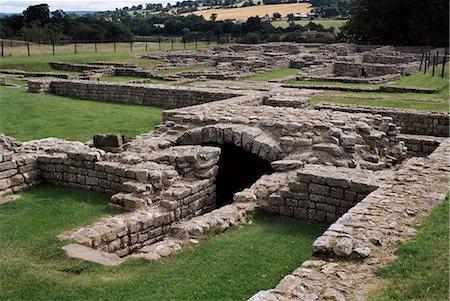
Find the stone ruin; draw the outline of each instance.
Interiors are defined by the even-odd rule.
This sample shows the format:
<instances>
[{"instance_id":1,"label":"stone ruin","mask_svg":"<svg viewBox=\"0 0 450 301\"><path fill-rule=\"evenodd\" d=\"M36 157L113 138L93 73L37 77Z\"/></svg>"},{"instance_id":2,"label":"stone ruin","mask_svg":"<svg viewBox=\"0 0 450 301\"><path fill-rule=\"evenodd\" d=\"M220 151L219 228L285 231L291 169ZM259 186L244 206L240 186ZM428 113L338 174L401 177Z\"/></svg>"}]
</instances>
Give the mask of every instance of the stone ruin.
<instances>
[{"instance_id":1,"label":"stone ruin","mask_svg":"<svg viewBox=\"0 0 450 301\"><path fill-rule=\"evenodd\" d=\"M110 207L124 209L126 213L100 219L91 225L61 233L58 238L73 241L63 249L72 256L116 266L131 256L153 261L166 257L196 243L211 229L224 231L233 226L247 223L247 213L259 208L285 216L329 224L329 228L313 243L313 256L285 278L273 289L256 293L250 300L362 300L377 284L376 269L395 259L392 253L398 245L415 234L414 225L423 220L434 206L446 196L449 165L447 158L450 146L448 113L443 113L398 109L363 108L359 106L319 104L316 110L309 110L308 92L274 85L265 85L263 89L213 89L205 87L177 87L165 85L115 84L65 79L29 81L29 92L43 92L94 99L162 106L168 109L163 114L163 123L152 132L140 135L132 140L121 136L99 135L88 144L52 138L20 143L9 137L0 136L0 194L16 193L45 181L60 185L105 193L111 196ZM260 51L267 45L240 49L236 46L230 54L234 61L235 52ZM179 53L183 60L195 60L211 50L203 50L197 55ZM338 53L347 49L336 47ZM273 53L282 49L270 48Z\"/></svg>"},{"instance_id":2,"label":"stone ruin","mask_svg":"<svg viewBox=\"0 0 450 301\"><path fill-rule=\"evenodd\" d=\"M104 76L131 76L141 78L144 83L148 78L179 82L183 82L195 80L236 80L274 70L291 67L301 69L298 74L290 79L309 80L327 80L358 83L385 83L413 73L419 69L422 53L428 49L420 47L371 46L350 44L314 45L318 48L310 52L304 44L290 43L268 43L259 45L247 45L219 46L196 50L135 55L139 58L158 60L164 62L155 66L142 67L137 64L114 62L95 62L87 64L76 64L64 62L51 62L52 69L65 71L82 72L79 76L69 75L62 73L46 73L26 72L18 70L0 70L0 73L20 75L28 77L36 77L49 76L65 79L73 79L94 80ZM203 66L204 68L189 71L175 70L173 74L160 74L159 71L193 67Z\"/></svg>"}]
</instances>

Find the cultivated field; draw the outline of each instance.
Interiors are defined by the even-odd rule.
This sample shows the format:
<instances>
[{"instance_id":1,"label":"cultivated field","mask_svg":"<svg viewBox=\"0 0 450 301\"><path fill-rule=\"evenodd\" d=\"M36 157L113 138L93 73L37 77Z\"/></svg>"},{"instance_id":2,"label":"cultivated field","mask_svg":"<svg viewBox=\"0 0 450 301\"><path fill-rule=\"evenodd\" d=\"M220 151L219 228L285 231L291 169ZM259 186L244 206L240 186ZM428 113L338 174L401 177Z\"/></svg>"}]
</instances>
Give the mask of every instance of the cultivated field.
<instances>
[{"instance_id":1,"label":"cultivated field","mask_svg":"<svg viewBox=\"0 0 450 301\"><path fill-rule=\"evenodd\" d=\"M246 20L250 17L258 16L262 17L266 15L272 16L276 12L280 13L284 17L291 13L309 13L313 7L307 3L290 3L288 4L262 5L256 6L239 8L227 9L222 8L218 9L209 9L207 10L194 12L194 14L202 16L208 21L213 13L217 14L216 20L225 20L229 19Z\"/></svg>"}]
</instances>

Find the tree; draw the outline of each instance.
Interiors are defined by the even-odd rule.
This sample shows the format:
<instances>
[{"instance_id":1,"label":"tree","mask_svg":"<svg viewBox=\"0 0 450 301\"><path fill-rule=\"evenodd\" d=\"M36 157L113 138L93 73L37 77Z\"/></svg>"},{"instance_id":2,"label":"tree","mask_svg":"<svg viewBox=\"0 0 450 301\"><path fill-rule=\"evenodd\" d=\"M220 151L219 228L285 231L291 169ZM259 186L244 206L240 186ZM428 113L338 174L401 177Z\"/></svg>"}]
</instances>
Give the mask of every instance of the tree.
<instances>
[{"instance_id":1,"label":"tree","mask_svg":"<svg viewBox=\"0 0 450 301\"><path fill-rule=\"evenodd\" d=\"M280 13L279 12L275 12L274 14L273 12L273 18L274 20L279 19L282 17Z\"/></svg>"},{"instance_id":2,"label":"tree","mask_svg":"<svg viewBox=\"0 0 450 301\"><path fill-rule=\"evenodd\" d=\"M50 18L50 13L49 6L46 4L40 4L38 5L30 6L24 11L23 12L24 18L24 22L27 26L34 22L37 22L42 25L47 24Z\"/></svg>"},{"instance_id":3,"label":"tree","mask_svg":"<svg viewBox=\"0 0 450 301\"><path fill-rule=\"evenodd\" d=\"M217 17L217 13L212 13L210 17L211 22L212 21L216 21Z\"/></svg>"},{"instance_id":4,"label":"tree","mask_svg":"<svg viewBox=\"0 0 450 301\"><path fill-rule=\"evenodd\" d=\"M289 24L291 25L295 25L295 18L294 14L291 13L287 15L288 21Z\"/></svg>"},{"instance_id":5,"label":"tree","mask_svg":"<svg viewBox=\"0 0 450 301\"><path fill-rule=\"evenodd\" d=\"M345 39L353 42L377 44L412 45L422 45L443 46L448 47L449 43L449 4L448 0L417 1L403 0L389 1L367 0L352 0L350 8L352 16L350 20L342 29L342 34Z\"/></svg>"}]
</instances>

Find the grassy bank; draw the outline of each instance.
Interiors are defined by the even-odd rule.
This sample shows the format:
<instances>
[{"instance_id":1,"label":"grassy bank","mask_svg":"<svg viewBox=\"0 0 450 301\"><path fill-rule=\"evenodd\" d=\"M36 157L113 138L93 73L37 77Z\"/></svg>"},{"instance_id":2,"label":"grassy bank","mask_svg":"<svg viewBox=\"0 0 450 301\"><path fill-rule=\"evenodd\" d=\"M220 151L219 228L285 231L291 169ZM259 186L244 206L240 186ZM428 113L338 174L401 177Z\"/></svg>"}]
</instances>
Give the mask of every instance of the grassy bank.
<instances>
[{"instance_id":1,"label":"grassy bank","mask_svg":"<svg viewBox=\"0 0 450 301\"><path fill-rule=\"evenodd\" d=\"M8 78L8 82L23 85L19 88L0 87L0 131L23 141L51 137L56 137L71 140L86 141L92 138L93 133L119 133L133 136L153 130L154 126L160 123L162 116L162 108L84 100L48 94L27 93L24 81L15 81Z\"/></svg>"},{"instance_id":2,"label":"grassy bank","mask_svg":"<svg viewBox=\"0 0 450 301\"><path fill-rule=\"evenodd\" d=\"M323 225L308 223L259 213L254 216L253 223L242 228L236 228L163 261L151 263L140 260L130 260L118 267L107 267L66 257L61 249L62 243L54 237L65 230L90 223L100 216L109 213L106 207L107 197L99 194L71 189L44 185L22 194L22 199L0 207L0 249L2 253L0 260L0 299L9 300L244 300L259 290L272 288L285 276L311 255L311 242L326 229Z\"/></svg>"},{"instance_id":3,"label":"grassy bank","mask_svg":"<svg viewBox=\"0 0 450 301\"><path fill-rule=\"evenodd\" d=\"M139 59L132 57L130 52L113 52L111 53L81 53L75 54L71 53L67 54L47 55L25 56L13 56L5 57L0 59L0 69L17 69L38 72L60 72L60 71L52 69L49 64L51 62L60 62L85 63L91 63L97 61L122 62L131 63L136 63L142 66L152 66L161 62L154 60Z\"/></svg>"},{"instance_id":4,"label":"grassy bank","mask_svg":"<svg viewBox=\"0 0 450 301\"><path fill-rule=\"evenodd\" d=\"M380 276L388 280L388 285L380 292L373 296L372 301L380 301L439 300L448 300L449 292L449 233L450 229L449 224L449 203L448 198L436 208L421 227L413 240L402 245L397 251L398 259L380 270Z\"/></svg>"}]
</instances>

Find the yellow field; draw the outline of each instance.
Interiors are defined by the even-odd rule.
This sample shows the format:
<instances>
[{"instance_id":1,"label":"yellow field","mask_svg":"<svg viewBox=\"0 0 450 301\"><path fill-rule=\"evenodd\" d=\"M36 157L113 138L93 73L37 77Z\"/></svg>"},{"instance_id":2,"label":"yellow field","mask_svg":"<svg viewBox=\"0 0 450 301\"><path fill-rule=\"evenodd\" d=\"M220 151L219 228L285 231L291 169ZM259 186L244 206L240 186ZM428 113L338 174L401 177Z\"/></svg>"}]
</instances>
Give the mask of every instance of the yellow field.
<instances>
[{"instance_id":1,"label":"yellow field","mask_svg":"<svg viewBox=\"0 0 450 301\"><path fill-rule=\"evenodd\" d=\"M203 16L206 20L210 20L211 14L216 13L217 15L217 20L225 20L229 19L246 20L250 17L257 16L262 17L266 15L272 16L276 12L280 13L284 17L291 13L309 13L313 7L308 3L290 3L288 4L260 5L256 6L227 9L219 8L221 9L212 9L194 12L194 14Z\"/></svg>"}]
</instances>

